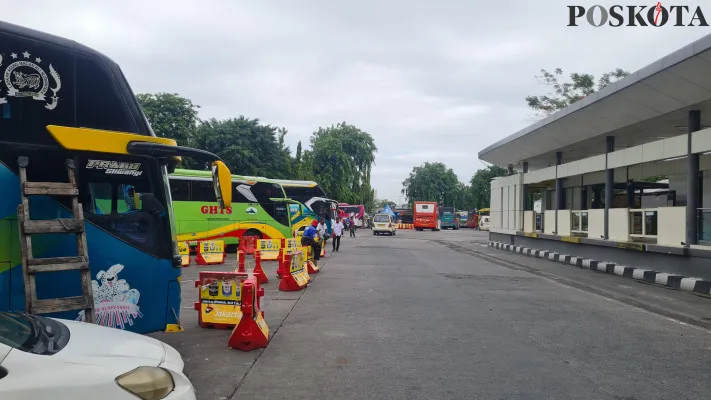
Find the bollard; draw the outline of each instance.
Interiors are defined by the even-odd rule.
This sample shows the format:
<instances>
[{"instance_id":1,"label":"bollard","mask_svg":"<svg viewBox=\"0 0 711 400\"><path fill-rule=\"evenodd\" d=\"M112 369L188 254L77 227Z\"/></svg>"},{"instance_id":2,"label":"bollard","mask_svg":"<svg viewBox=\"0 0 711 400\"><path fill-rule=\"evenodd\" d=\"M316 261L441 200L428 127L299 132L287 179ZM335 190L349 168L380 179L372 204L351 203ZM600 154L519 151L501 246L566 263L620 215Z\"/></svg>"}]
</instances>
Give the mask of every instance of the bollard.
<instances>
[{"instance_id":1,"label":"bollard","mask_svg":"<svg viewBox=\"0 0 711 400\"><path fill-rule=\"evenodd\" d=\"M255 266L253 272L254 275L257 279L259 284L268 283L268 278L265 272L262 267L261 262L261 251L257 250L254 255L255 259Z\"/></svg>"},{"instance_id":2,"label":"bollard","mask_svg":"<svg viewBox=\"0 0 711 400\"><path fill-rule=\"evenodd\" d=\"M223 264L226 256L224 252L224 241L220 240L213 240L211 241L203 241L198 243L196 261L198 265L206 265Z\"/></svg>"},{"instance_id":3,"label":"bollard","mask_svg":"<svg viewBox=\"0 0 711 400\"><path fill-rule=\"evenodd\" d=\"M246 272L245 267L245 254L242 250L238 250L237 252L238 260L238 265L237 272L241 273L245 273Z\"/></svg>"},{"instance_id":4,"label":"bollard","mask_svg":"<svg viewBox=\"0 0 711 400\"><path fill-rule=\"evenodd\" d=\"M194 309L199 312L198 317L198 325L203 328L230 329L237 325L242 318L240 307L242 296L242 284L248 277L247 273L208 271L199 271L199 279L195 281L195 287L201 288L198 292L198 301L194 303Z\"/></svg>"},{"instance_id":5,"label":"bollard","mask_svg":"<svg viewBox=\"0 0 711 400\"><path fill-rule=\"evenodd\" d=\"M295 252L297 253L287 254L284 257L284 265L282 268L282 277L278 287L280 291L300 291L308 285L308 279L304 276L306 272L304 268L304 259L303 252Z\"/></svg>"},{"instance_id":6,"label":"bollard","mask_svg":"<svg viewBox=\"0 0 711 400\"><path fill-rule=\"evenodd\" d=\"M302 247L302 250L306 255L304 263L307 269L308 274L315 274L319 272L320 272L320 268L318 267L313 259L313 256L311 247L305 246L306 247Z\"/></svg>"},{"instance_id":7,"label":"bollard","mask_svg":"<svg viewBox=\"0 0 711 400\"><path fill-rule=\"evenodd\" d=\"M260 297L264 296L264 289L259 287L259 283L253 276L243 281L242 291L241 314L244 316L234 328L228 340L228 347L244 351L249 351L267 346L269 341L269 330L264 318L264 313L260 309Z\"/></svg>"}]
</instances>

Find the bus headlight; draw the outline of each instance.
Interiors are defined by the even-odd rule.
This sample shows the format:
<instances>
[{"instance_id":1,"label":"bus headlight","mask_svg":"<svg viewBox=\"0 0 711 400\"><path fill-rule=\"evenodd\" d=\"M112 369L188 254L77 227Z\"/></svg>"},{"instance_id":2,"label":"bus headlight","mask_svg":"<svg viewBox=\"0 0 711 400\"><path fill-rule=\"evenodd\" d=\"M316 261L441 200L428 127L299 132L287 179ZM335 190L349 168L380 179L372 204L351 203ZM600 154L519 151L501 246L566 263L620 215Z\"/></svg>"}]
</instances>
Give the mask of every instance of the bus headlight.
<instances>
[{"instance_id":1,"label":"bus headlight","mask_svg":"<svg viewBox=\"0 0 711 400\"><path fill-rule=\"evenodd\" d=\"M167 371L161 368L144 366L124 374L116 378L116 383L124 389L144 400L159 400L164 398L174 390L175 385L171 374Z\"/></svg>"}]
</instances>

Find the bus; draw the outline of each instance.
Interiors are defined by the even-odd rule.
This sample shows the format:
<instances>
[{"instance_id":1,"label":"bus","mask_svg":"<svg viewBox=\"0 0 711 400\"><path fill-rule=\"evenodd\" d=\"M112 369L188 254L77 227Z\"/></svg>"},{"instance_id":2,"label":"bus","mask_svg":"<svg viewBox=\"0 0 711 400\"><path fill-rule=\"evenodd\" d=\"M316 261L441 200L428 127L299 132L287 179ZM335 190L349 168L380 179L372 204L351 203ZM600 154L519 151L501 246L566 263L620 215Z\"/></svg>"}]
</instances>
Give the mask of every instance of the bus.
<instances>
[{"instance_id":1,"label":"bus","mask_svg":"<svg viewBox=\"0 0 711 400\"><path fill-rule=\"evenodd\" d=\"M76 179L77 198L82 209L88 259L78 253L77 236L64 234L33 235L32 258L72 257L81 268L88 268L92 281L94 320L97 324L140 333L181 330L181 271L168 176L184 155L212 165L212 185L220 208L230 208L229 171L215 155L205 151L176 146L176 141L155 136L119 66L103 54L73 41L0 21L0 76L5 76L0 85L0 195L0 311L29 311L30 294L24 291L23 252L18 233L18 206L23 201L19 176L20 164L25 167L28 181L69 183L68 163ZM92 308L91 299L82 299L81 274L79 270L62 270L35 274L33 296L39 299L78 298L78 309ZM39 195L29 197L29 211L33 220L51 220L64 223L60 218L72 218L72 197ZM89 320L82 309L42 314L53 317L83 321Z\"/></svg>"},{"instance_id":2,"label":"bus","mask_svg":"<svg viewBox=\"0 0 711 400\"><path fill-rule=\"evenodd\" d=\"M362 220L365 214L365 210L364 205L352 205L345 203L338 203L339 210L342 217L350 217L352 214L356 219Z\"/></svg>"},{"instance_id":3,"label":"bus","mask_svg":"<svg viewBox=\"0 0 711 400\"><path fill-rule=\"evenodd\" d=\"M468 215L469 215L468 211L460 211L458 212L459 218L459 227L464 228L468 227L467 226Z\"/></svg>"},{"instance_id":4,"label":"bus","mask_svg":"<svg viewBox=\"0 0 711 400\"><path fill-rule=\"evenodd\" d=\"M188 242L192 248L197 245L197 241L217 239L224 241L225 245L237 245L242 236L253 236L260 239L292 238L292 226L289 216L289 206L299 203L287 198L282 185L275 181L260 177L251 177L232 175L232 206L222 210L217 205L214 192L211 188L211 172L181 169L177 169L169 177L171 194L175 216L178 241Z\"/></svg>"},{"instance_id":5,"label":"bus","mask_svg":"<svg viewBox=\"0 0 711 400\"><path fill-rule=\"evenodd\" d=\"M441 229L450 229L459 230L459 217L454 207L439 207L439 211L438 216L440 223Z\"/></svg>"},{"instance_id":6,"label":"bus","mask_svg":"<svg viewBox=\"0 0 711 400\"><path fill-rule=\"evenodd\" d=\"M466 225L468 228L477 229L478 227L478 220L479 216L478 214L478 210L474 209L473 209L468 212L467 220L466 221Z\"/></svg>"},{"instance_id":7,"label":"bus","mask_svg":"<svg viewBox=\"0 0 711 400\"><path fill-rule=\"evenodd\" d=\"M286 180L277 179L276 182L282 185L287 197L299 203L289 204L290 210L289 211L294 236L300 235L306 227L310 225L313 220L323 216L328 215L331 219L335 219L338 215L338 202L328 198L326 193L315 181Z\"/></svg>"},{"instance_id":8,"label":"bus","mask_svg":"<svg viewBox=\"0 0 711 400\"><path fill-rule=\"evenodd\" d=\"M424 229L431 229L434 231L440 230L440 222L438 216L438 204L435 202L414 202L413 213L413 223L415 230L420 231Z\"/></svg>"}]
</instances>

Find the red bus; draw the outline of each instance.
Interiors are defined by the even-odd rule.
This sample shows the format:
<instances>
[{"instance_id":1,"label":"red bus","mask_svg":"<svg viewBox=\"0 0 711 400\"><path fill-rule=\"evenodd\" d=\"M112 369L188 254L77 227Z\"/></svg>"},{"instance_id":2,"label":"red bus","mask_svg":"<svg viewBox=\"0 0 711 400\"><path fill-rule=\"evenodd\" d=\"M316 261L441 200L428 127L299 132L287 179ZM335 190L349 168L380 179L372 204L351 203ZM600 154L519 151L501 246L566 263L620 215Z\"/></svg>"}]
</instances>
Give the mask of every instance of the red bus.
<instances>
[{"instance_id":1,"label":"red bus","mask_svg":"<svg viewBox=\"0 0 711 400\"><path fill-rule=\"evenodd\" d=\"M466 222L466 226L469 228L477 228L478 226L478 219L479 215L477 210L475 209L469 211L468 216Z\"/></svg>"},{"instance_id":2,"label":"red bus","mask_svg":"<svg viewBox=\"0 0 711 400\"><path fill-rule=\"evenodd\" d=\"M350 205L346 203L339 203L338 206L339 210L343 212L340 213L341 217L345 216L350 217L352 213L357 218L361 220L365 213L364 205Z\"/></svg>"},{"instance_id":3,"label":"red bus","mask_svg":"<svg viewBox=\"0 0 711 400\"><path fill-rule=\"evenodd\" d=\"M414 202L413 213L413 221L415 230L420 231L424 229L431 229L434 231L440 230L438 210L438 206L436 202Z\"/></svg>"}]
</instances>

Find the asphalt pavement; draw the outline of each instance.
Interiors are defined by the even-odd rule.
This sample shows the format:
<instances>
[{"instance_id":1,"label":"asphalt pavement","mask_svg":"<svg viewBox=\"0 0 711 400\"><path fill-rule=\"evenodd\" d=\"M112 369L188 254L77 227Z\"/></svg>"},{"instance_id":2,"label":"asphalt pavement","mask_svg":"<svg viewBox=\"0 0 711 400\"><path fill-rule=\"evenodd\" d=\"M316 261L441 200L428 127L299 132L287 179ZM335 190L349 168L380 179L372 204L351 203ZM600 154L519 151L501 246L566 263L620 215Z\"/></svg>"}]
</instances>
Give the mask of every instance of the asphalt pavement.
<instances>
[{"instance_id":1,"label":"asphalt pavement","mask_svg":"<svg viewBox=\"0 0 711 400\"><path fill-rule=\"evenodd\" d=\"M271 332L271 341L266 349L245 353L226 348L229 332L197 328L197 313L191 309L197 293L192 284L197 267L184 268L182 321L186 332L152 335L178 348L186 362L186 370L197 389L198 399L626 399L701 399L711 394L711 375L707 361L711 355L711 337L706 323L711 320L711 299L584 270L486 248L487 233L465 230L432 232L399 231L395 237L375 236L368 230L359 230L357 239L343 238L340 253L330 254L321 264L324 268L304 291L288 293L276 291L275 266L266 267L272 281L266 285L265 313ZM223 270L235 268L231 257L226 265L208 269Z\"/></svg>"}]
</instances>

